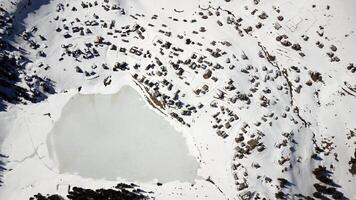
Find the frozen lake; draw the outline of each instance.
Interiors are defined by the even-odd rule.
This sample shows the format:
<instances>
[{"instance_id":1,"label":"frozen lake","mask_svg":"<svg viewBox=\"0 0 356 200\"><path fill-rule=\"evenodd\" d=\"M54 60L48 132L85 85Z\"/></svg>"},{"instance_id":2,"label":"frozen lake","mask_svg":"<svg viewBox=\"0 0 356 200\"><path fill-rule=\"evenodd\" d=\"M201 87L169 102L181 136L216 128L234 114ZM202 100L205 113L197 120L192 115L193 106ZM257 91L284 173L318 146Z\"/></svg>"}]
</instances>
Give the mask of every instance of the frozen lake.
<instances>
[{"instance_id":1,"label":"frozen lake","mask_svg":"<svg viewBox=\"0 0 356 200\"><path fill-rule=\"evenodd\" d=\"M84 177L113 180L120 177L130 181L150 181L156 178L161 182L178 181L192 182L196 177L197 170L199 166L195 158L189 154L185 139L181 133L176 131L165 119L150 109L135 90L129 86L123 86L117 94L111 95L76 95L69 101L63 109L61 118L57 121L48 137L47 143L51 158L56 162L61 173L76 173Z\"/></svg>"}]
</instances>

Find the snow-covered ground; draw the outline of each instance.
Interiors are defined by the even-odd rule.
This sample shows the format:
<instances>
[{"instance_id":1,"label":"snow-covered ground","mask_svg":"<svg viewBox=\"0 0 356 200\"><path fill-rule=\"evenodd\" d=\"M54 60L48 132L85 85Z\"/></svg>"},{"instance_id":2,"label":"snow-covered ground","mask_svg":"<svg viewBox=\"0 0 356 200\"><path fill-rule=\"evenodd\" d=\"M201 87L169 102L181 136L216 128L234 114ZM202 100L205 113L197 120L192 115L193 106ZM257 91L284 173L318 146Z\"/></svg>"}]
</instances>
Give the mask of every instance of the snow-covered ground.
<instances>
[{"instance_id":1,"label":"snow-covered ground","mask_svg":"<svg viewBox=\"0 0 356 200\"><path fill-rule=\"evenodd\" d=\"M2 0L0 5L13 19L13 28L6 34L1 33L1 40L9 43L13 48L3 48L0 52L13 57L23 65L15 85L27 90L30 97L17 93L21 102L0 99L8 109L0 114L0 170L1 175L0 199L27 199L38 193L67 195L69 185L87 188L109 188L120 182L134 182L156 199L303 199L356 199L356 83L356 35L356 2L352 0L335 1L329 0L225 0L183 0L179 1L167 0L35 0ZM73 160L83 167L86 163L77 158L94 151L77 151L81 144L92 145L94 139L99 143L95 148L99 156L106 151L106 139L86 138L83 131L78 132L67 123L77 117L79 122L72 124L86 126L91 120L93 134L107 114L118 123L104 128L121 130L119 120L137 112L150 113L160 119L141 117L124 125L151 123L150 120L161 121L161 125L174 132L179 147L169 146L165 153L184 157L165 164L174 166L183 159L194 160L185 162L193 170L199 165L194 181L177 172L161 185L156 180L144 181L124 175L115 180L77 173L70 169L60 170L61 159L52 159L49 153L55 149L65 154L65 161ZM78 105L70 102L79 95L87 96L81 101L89 101L104 94L114 96L118 94L124 98L114 98L116 103L105 103L98 113L98 108L83 102ZM133 166L135 178L148 164L165 162L156 157L148 157L146 153L136 157L148 161L141 166ZM145 102L147 111L142 111L136 97L129 91L123 92L119 89L125 85L131 85ZM116 167L124 154L133 159L131 153L119 152L99 160L103 161L119 158L107 164ZM124 113L114 111L127 102L125 98L133 98L134 108L131 113L128 105ZM145 143L161 131L142 135L140 142ZM57 94L49 95L47 84L52 84ZM28 100L39 96L39 92L48 94L46 100L43 95L35 101ZM0 94L7 92L0 81ZM11 75L1 71L1 80ZM157 143L151 151L164 148ZM166 146L175 144L162 139ZM167 168L163 166L160 173L166 173ZM123 144L116 151L124 151ZM113 138L121 138L120 133ZM62 144L69 146L54 147ZM47 138L51 140L48 147Z\"/></svg>"}]
</instances>

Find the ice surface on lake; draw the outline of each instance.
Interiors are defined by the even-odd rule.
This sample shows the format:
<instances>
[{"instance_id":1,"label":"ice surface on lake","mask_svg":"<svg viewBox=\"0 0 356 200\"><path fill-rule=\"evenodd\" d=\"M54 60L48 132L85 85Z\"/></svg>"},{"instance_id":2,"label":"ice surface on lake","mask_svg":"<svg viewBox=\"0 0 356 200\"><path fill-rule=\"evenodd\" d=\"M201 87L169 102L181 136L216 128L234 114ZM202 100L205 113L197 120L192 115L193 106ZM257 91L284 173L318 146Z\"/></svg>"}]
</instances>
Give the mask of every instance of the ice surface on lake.
<instances>
[{"instance_id":1,"label":"ice surface on lake","mask_svg":"<svg viewBox=\"0 0 356 200\"><path fill-rule=\"evenodd\" d=\"M117 94L111 95L77 95L72 98L63 109L62 116L54 126L48 137L48 147L52 158L58 163L58 167L61 173L77 173L84 177L114 180L118 177L124 178L130 181L150 181L156 178L161 182L166 182L178 180L191 182L195 179L198 166L196 159L189 154L185 139L181 133L176 131L165 119L150 109L135 90L128 86L123 86Z\"/></svg>"}]
</instances>

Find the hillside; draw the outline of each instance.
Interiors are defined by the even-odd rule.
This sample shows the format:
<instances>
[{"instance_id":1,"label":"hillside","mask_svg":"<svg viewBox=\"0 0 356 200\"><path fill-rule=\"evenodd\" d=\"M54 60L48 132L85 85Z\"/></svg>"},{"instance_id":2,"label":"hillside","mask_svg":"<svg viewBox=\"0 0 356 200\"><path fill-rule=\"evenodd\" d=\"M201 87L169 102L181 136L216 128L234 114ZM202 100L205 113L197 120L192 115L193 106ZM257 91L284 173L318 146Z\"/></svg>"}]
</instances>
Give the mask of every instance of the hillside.
<instances>
[{"instance_id":1,"label":"hillside","mask_svg":"<svg viewBox=\"0 0 356 200\"><path fill-rule=\"evenodd\" d=\"M356 52L356 18L354 1L308 0L293 1L271 0L130 0L2 0L0 7L0 199L166 199L356 199ZM91 166L96 173L109 171L118 162L132 167L132 175L108 178L100 175L87 176L80 169L64 170L74 162L82 167ZM151 111L160 117L156 120L138 106L131 107L136 97L130 96L124 100L117 97L127 85L138 93L139 99ZM189 179L158 178L163 173L179 176L183 173L178 168L171 172L163 166L172 166L176 163L189 174ZM172 131L164 125L167 121L181 135L187 149L169 138ZM66 145L59 153L57 141L52 141L50 134L69 133L74 137L61 137ZM112 130L120 134L132 129L149 135L113 137L106 134ZM144 165L150 180L139 180L140 171L135 171L137 165ZM154 147L164 146L162 141L178 148L160 149L154 154ZM129 149L136 144L139 150L136 157ZM181 158L178 149L188 153L189 158ZM182 163L193 158L199 167L191 163ZM157 134L159 129L166 131L168 136ZM115 102L123 102L125 113ZM92 130L100 133L99 137L89 134ZM151 156L143 157L144 153L152 151ZM95 162L101 163L97 168ZM82 135L93 137L88 139Z\"/></svg>"}]
</instances>

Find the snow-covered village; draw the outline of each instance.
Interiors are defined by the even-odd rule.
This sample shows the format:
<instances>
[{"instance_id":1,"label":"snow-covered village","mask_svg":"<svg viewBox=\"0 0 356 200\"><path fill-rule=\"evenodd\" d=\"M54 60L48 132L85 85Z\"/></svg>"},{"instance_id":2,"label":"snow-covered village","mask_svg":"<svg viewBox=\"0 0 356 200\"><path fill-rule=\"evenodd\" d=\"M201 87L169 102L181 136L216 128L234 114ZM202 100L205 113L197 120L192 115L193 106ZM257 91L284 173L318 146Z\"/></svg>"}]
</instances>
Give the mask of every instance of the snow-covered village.
<instances>
[{"instance_id":1,"label":"snow-covered village","mask_svg":"<svg viewBox=\"0 0 356 200\"><path fill-rule=\"evenodd\" d=\"M0 200L7 200L203 200L335 199L356 200L356 2L352 0L179 0L0 0Z\"/></svg>"}]
</instances>

